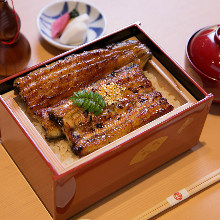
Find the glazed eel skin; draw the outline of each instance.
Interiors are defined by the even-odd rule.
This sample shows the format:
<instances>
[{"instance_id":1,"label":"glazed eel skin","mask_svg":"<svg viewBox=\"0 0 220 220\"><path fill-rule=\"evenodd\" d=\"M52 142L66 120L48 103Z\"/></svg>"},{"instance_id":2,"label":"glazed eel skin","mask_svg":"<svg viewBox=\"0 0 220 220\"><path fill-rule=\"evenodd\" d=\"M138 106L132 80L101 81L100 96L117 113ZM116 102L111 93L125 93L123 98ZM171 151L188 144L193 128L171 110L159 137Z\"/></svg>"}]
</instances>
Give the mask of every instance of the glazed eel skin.
<instances>
[{"instance_id":1,"label":"glazed eel skin","mask_svg":"<svg viewBox=\"0 0 220 220\"><path fill-rule=\"evenodd\" d=\"M162 97L161 93L155 90L151 83L143 73L139 65L134 63L122 67L121 69L115 71L103 78L84 88L88 91L96 91L103 96L106 103L106 106L101 115L97 116L73 105L71 100L65 100L62 104L50 109L49 114L50 119L56 123L61 127L69 142L73 152L80 157L84 156L104 146L155 119L173 110L173 106L168 103L166 99Z\"/></svg>"},{"instance_id":2,"label":"glazed eel skin","mask_svg":"<svg viewBox=\"0 0 220 220\"><path fill-rule=\"evenodd\" d=\"M135 40L126 41L110 45L103 49L97 49L90 51L86 51L80 54L76 54L70 55L63 59L54 62L46 66L36 70L23 77L19 78L14 81L14 90L16 94L19 94L26 104L29 112L32 115L36 115L38 110L44 108L52 106L61 100L70 96L76 91L85 86L97 80L111 72L118 69L131 62L136 62L140 64L143 64L150 58L151 54L148 48L143 44Z\"/></svg>"},{"instance_id":3,"label":"glazed eel skin","mask_svg":"<svg viewBox=\"0 0 220 220\"><path fill-rule=\"evenodd\" d=\"M76 91L83 88L87 85L124 66L131 62L137 62L142 68L151 56L150 50L143 44L136 40L128 40L118 43L112 44L107 47L84 52L79 54L73 54L68 56L61 60L55 61L48 65L35 70L23 77L17 78L14 82L14 88L15 94L18 94L26 104L28 113L39 121L45 130L45 138L50 139L58 138L63 135L62 130L53 122L49 118L48 111L55 106L59 105Z\"/></svg>"}]
</instances>

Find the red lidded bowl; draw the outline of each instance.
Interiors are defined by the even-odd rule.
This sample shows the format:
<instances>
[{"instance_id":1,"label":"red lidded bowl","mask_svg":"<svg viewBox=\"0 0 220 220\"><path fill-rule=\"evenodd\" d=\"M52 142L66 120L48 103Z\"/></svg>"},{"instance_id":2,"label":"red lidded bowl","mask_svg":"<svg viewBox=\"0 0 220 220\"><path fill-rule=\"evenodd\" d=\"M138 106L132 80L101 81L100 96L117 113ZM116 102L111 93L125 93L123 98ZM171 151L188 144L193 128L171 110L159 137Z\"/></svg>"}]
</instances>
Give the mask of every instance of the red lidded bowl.
<instances>
[{"instance_id":1,"label":"red lidded bowl","mask_svg":"<svg viewBox=\"0 0 220 220\"><path fill-rule=\"evenodd\" d=\"M213 93L214 97L214 102L220 103L220 25L216 25L214 26L207 27L198 31L192 35L188 42L186 51L188 60L194 69L201 79L203 84L203 88L208 92Z\"/></svg>"}]
</instances>

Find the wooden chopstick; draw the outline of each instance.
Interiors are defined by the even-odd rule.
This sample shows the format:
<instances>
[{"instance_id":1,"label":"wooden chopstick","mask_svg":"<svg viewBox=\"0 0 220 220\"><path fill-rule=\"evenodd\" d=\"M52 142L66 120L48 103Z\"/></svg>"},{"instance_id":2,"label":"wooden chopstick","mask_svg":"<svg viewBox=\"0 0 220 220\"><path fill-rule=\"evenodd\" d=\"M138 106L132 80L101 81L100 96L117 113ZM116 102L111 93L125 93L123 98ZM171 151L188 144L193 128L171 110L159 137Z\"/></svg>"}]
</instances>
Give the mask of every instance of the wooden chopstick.
<instances>
[{"instance_id":1,"label":"wooden chopstick","mask_svg":"<svg viewBox=\"0 0 220 220\"><path fill-rule=\"evenodd\" d=\"M177 204L187 198L204 189L219 181L220 181L220 169L217 169L217 170L209 174L203 178L199 180L187 187L175 193L153 207L142 213L134 218L133 220L146 220L151 218L162 212L167 209Z\"/></svg>"}]
</instances>

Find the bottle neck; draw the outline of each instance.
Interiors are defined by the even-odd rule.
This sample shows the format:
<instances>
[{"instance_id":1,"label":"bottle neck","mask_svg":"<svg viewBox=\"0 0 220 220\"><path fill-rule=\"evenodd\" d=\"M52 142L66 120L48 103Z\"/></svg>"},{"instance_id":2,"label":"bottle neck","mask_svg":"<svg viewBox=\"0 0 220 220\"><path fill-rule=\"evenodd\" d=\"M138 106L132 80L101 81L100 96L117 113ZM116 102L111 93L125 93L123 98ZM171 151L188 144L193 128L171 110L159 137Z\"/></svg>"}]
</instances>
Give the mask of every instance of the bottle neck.
<instances>
[{"instance_id":1,"label":"bottle neck","mask_svg":"<svg viewBox=\"0 0 220 220\"><path fill-rule=\"evenodd\" d=\"M11 8L8 4L7 0L0 0L0 18L1 22L0 29L0 43L5 45L12 44L16 41L19 34L20 26L20 21L19 17L16 13L14 9L13 0L12 3L13 8Z\"/></svg>"}]
</instances>

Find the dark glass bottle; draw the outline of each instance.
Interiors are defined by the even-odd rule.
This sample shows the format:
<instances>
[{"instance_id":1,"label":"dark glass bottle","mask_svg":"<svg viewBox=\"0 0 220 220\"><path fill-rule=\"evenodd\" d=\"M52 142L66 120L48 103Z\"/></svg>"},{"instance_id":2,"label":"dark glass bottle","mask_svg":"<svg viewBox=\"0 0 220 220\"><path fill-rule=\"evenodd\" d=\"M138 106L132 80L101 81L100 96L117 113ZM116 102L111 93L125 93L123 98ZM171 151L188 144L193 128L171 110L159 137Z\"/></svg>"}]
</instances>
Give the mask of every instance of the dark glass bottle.
<instances>
[{"instance_id":1,"label":"dark glass bottle","mask_svg":"<svg viewBox=\"0 0 220 220\"><path fill-rule=\"evenodd\" d=\"M30 46L28 41L22 33L20 33L20 24L21 24L19 16L17 14L17 20L16 18L14 10L9 6L7 0L0 0L0 79L11 75L25 69L30 59L31 51Z\"/></svg>"}]
</instances>

